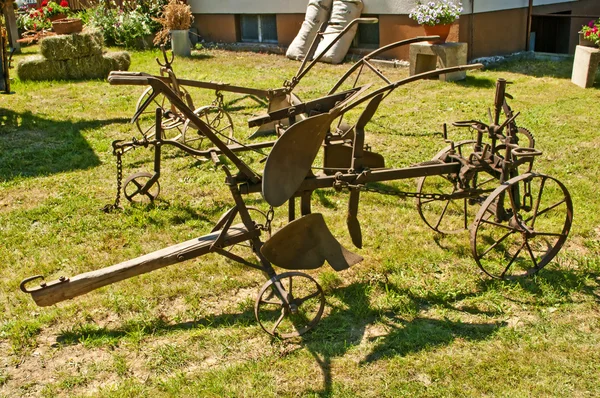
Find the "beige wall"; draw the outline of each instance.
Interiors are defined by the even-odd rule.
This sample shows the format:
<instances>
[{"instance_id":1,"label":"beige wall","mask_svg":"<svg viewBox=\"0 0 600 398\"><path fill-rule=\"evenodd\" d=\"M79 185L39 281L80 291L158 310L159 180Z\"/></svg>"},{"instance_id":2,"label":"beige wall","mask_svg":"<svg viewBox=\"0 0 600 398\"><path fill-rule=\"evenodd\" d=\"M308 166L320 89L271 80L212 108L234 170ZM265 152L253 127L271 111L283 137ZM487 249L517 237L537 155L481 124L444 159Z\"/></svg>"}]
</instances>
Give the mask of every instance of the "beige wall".
<instances>
[{"instance_id":1,"label":"beige wall","mask_svg":"<svg viewBox=\"0 0 600 398\"><path fill-rule=\"evenodd\" d=\"M238 41L236 20L235 15L229 14L195 14L193 24L198 30L201 37L205 40L211 42L217 42L232 43Z\"/></svg>"},{"instance_id":2,"label":"beige wall","mask_svg":"<svg viewBox=\"0 0 600 398\"><path fill-rule=\"evenodd\" d=\"M449 40L469 43L469 59L495 55L503 55L525 50L526 45L527 7L507 9L501 11L479 12L479 9L487 4L489 9L494 4L503 3L498 0L475 0L475 14L464 14L452 27ZM234 14L204 14L195 14L195 24L204 40L230 43L238 41L236 18ZM423 27L418 25L406 15L378 14L380 22L380 45L383 46L401 40L425 34ZM582 0L578 1L553 1L558 4L534 6L534 14L551 13L570 11L575 15L600 15L600 0ZM279 45L284 47L289 45L297 33L304 18L304 9L302 12L294 13L286 12L277 14L277 26ZM577 43L577 31L592 18L573 19L571 21L571 27L569 48L572 54ZM382 55L387 58L408 59L408 47L399 47ZM507 0L507 4L525 4L529 0ZM534 0L534 4L547 3L551 0ZM230 2L233 0L210 1L217 4ZM246 4L247 0L242 0L239 4ZM286 5L294 0L285 0ZM470 0L462 0L466 5ZM399 0L398 3L407 4Z\"/></svg>"},{"instance_id":3,"label":"beige wall","mask_svg":"<svg viewBox=\"0 0 600 398\"><path fill-rule=\"evenodd\" d=\"M289 46L297 34L304 20L304 14L278 14L276 22L277 24L277 28L278 44L281 46Z\"/></svg>"}]
</instances>

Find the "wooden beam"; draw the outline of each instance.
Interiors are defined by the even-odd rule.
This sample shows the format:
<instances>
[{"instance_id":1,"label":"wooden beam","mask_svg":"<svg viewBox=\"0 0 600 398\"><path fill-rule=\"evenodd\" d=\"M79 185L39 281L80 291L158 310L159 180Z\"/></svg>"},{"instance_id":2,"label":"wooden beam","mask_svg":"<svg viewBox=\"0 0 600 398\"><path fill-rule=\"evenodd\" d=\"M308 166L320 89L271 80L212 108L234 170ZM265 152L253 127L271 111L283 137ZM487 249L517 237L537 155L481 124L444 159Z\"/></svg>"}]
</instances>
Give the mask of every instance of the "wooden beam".
<instances>
[{"instance_id":1,"label":"wooden beam","mask_svg":"<svg viewBox=\"0 0 600 398\"><path fill-rule=\"evenodd\" d=\"M7 29L10 47L14 49L17 53L20 52L20 45L17 41L19 37L13 3L9 1L10 2L5 2L3 13L7 25Z\"/></svg>"}]
</instances>

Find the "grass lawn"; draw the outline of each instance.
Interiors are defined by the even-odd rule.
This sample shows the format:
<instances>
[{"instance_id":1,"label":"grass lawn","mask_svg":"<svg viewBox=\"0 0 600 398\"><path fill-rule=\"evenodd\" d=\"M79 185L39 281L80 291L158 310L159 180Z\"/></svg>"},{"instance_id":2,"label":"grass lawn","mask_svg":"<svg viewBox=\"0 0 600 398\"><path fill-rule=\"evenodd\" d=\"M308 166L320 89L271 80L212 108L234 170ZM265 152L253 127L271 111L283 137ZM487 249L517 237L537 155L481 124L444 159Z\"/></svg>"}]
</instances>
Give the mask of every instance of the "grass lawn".
<instances>
[{"instance_id":1,"label":"grass lawn","mask_svg":"<svg viewBox=\"0 0 600 398\"><path fill-rule=\"evenodd\" d=\"M470 73L466 81L454 83L425 80L402 87L385 99L367 129L367 143L392 166L403 167L430 159L446 145L438 132L442 123L470 119L487 120L487 108L493 104L495 82L500 76L510 81L511 107L521 113L516 122L534 133L537 147L543 151L534 169L556 177L568 187L574 201L574 221L570 236L559 255L533 278L509 282L493 281L481 274L471 255L468 233L441 236L428 228L418 216L414 200L366 193L361 196L360 218L363 230L363 249L353 248L345 223L348 194L322 189L313 196L313 212L322 213L335 237L365 258L363 262L338 274L328 266L310 272L323 286L327 299L326 313L314 331L292 340L271 339L254 320L253 303L265 276L256 271L213 254L118 283L52 307L38 308L29 296L18 291L21 279L41 273L50 280L104 267L207 233L232 202L225 184L223 172L172 147L164 148L160 198L152 205L124 203L124 210L105 215L100 208L114 200L116 179L111 141L140 135L128 122L143 87L111 86L105 81L65 82L13 82L14 94L0 97L0 396L98 396L102 397L173 396L315 397L480 396L600 396L600 262L599 125L600 97L598 86L584 91L570 82L572 61L552 62L521 60ZM179 77L267 89L278 88L300 65L281 56L205 50L188 59L177 59L174 66ZM318 65L298 86L297 95L306 100L326 92L350 65ZM234 120L236 138L251 135L245 120L264 109L250 98L225 93L225 103ZM152 169L153 152L143 148L124 154L124 175ZM131 70L157 73L156 52L133 52ZM213 102L214 92L191 89L196 106ZM415 191L415 180L390 181L391 188ZM240 156L257 170L262 170L261 156L247 153ZM286 224L287 210L282 207L275 212L274 230ZM406 77L407 69L385 69L391 81ZM449 129L453 140L472 138L466 129ZM266 211L259 194L245 199ZM249 249L239 251L251 260Z\"/></svg>"}]
</instances>

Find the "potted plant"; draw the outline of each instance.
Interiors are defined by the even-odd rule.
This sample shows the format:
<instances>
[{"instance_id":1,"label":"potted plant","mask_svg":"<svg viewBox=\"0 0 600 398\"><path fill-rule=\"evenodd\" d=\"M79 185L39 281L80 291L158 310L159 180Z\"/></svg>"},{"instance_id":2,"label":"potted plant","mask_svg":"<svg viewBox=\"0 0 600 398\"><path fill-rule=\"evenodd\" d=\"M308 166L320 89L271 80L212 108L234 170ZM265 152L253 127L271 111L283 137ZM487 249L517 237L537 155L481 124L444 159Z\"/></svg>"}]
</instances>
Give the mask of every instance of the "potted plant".
<instances>
[{"instance_id":1,"label":"potted plant","mask_svg":"<svg viewBox=\"0 0 600 398\"><path fill-rule=\"evenodd\" d=\"M436 35L440 36L439 42L443 43L447 39L451 26L459 17L463 9L461 3L450 0L442 0L440 1L431 1L424 3L418 1L415 7L410 12L409 17L423 26L427 35Z\"/></svg>"},{"instance_id":2,"label":"potted plant","mask_svg":"<svg viewBox=\"0 0 600 398\"><path fill-rule=\"evenodd\" d=\"M162 30L158 32L154 41L156 45L166 43L170 37L173 54L180 56L191 56L191 44L188 31L191 26L193 18L190 6L185 4L178 0L170 0L156 19L162 26Z\"/></svg>"},{"instance_id":3,"label":"potted plant","mask_svg":"<svg viewBox=\"0 0 600 398\"><path fill-rule=\"evenodd\" d=\"M579 33L579 45L585 46L596 47L600 47L600 18L596 21L592 20L586 25L584 25Z\"/></svg>"}]
</instances>

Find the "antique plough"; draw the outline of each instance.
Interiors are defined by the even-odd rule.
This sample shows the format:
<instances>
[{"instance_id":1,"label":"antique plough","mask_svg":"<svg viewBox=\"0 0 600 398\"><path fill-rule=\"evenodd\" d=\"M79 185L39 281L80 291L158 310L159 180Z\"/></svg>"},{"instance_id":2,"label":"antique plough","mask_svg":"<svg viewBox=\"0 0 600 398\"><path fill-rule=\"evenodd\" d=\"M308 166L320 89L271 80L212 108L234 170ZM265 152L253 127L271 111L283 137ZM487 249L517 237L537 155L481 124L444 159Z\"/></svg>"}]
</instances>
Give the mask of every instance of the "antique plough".
<instances>
[{"instance_id":1,"label":"antique plough","mask_svg":"<svg viewBox=\"0 0 600 398\"><path fill-rule=\"evenodd\" d=\"M347 225L353 244L362 248L362 236L358 213L361 191L383 192L367 184L409 178L419 178L419 192L395 192L398 196L417 197L421 215L433 229L443 233L447 222L450 231L465 226L467 207L480 206L471 226L471 248L477 265L491 277L505 279L534 274L550 262L562 247L570 230L573 209L570 196L564 185L553 177L533 171L534 159L542 153L533 147L532 136L516 126L516 116L506 102L505 81L501 79L497 82L494 111L488 124L474 120L454 123L458 127L467 127L477 132L475 141L449 142L444 125L444 137L450 145L431 161L404 168L385 168L379 156L365 156L365 127L376 112L380 102L396 88L405 83L444 72L478 68L482 65L471 65L418 75L392 83L368 93L365 87L330 95L318 100L271 112L265 116L252 119L249 124L257 126L306 113L308 117L290 125L272 145L262 174L254 170L236 155L237 147L228 146L162 79L144 75L112 75L113 84L149 84L154 91L162 94L214 144L213 148L192 153L210 159L223 170L234 205L226 211L209 234L106 268L46 283L40 275L23 280L20 289L30 294L38 305L45 306L69 299L109 284L210 253L216 253L263 272L267 279L255 301L255 316L261 327L269 334L284 337L299 335L313 328L321 319L325 303L324 293L314 278L300 271L320 268L326 261L338 272L361 261L362 257L343 247L331 233L322 215L311 213L311 195L317 189L330 188L349 191ZM311 169L319 151L343 146L350 148L350 157L336 157L336 172L312 174ZM362 113L351 129L352 137L341 135L331 128L339 117L360 105L365 105ZM271 236L270 228L275 208L288 204L289 223ZM156 110L155 138L156 150L164 145L183 146L179 141L163 139L161 108ZM259 192L270 207L267 213L255 212L244 202L244 196ZM257 262L252 262L225 249L240 242L248 242ZM225 156L237 171L220 162L219 155ZM300 218L296 217L296 198L300 198ZM30 281L42 279L40 286L30 287ZM290 271L278 274L273 265ZM424 181L439 176L438 182ZM267 240L261 239L266 231ZM503 112L507 118L501 122Z\"/></svg>"},{"instance_id":2,"label":"antique plough","mask_svg":"<svg viewBox=\"0 0 600 398\"><path fill-rule=\"evenodd\" d=\"M387 85L392 83L383 73L372 64L371 60L380 54L395 48L413 43L438 39L438 36L421 36L392 43L372 51L353 64L332 87L326 94L331 97L327 100L320 98L305 104L294 92L299 83L314 67L324 54L356 24L377 22L377 18L359 18L354 20L336 36L336 37L319 55L313 56L327 24L322 26L295 75L284 81L282 87L268 90L237 86L226 83L197 81L177 78L172 66L173 57L169 58L162 46L163 61L157 60L160 67L160 76L155 76L144 73L112 72L109 81L115 84L146 85L146 78L152 77L165 83L188 108L209 127L235 152L247 150L258 150L272 146L274 142L251 145L244 145L240 139L234 136L234 125L231 117L224 107L223 92L230 92L247 95L259 101L266 100L268 113L292 107L299 107L305 110L288 117L261 123L250 123L248 127L258 127L252 137L274 132L279 134L292 124L307 117L310 112L319 107L323 101L336 101L345 96L348 92L333 96L354 74L354 89L364 69L370 70ZM160 193L159 177L160 173L160 151L155 157L154 173L142 171L131 174L123 180L122 154L135 147L158 146L150 142L155 136L155 108L160 109L162 113L161 124L162 136L159 140L173 140L179 142L178 148L189 154L202 157L206 150L213 145L169 97L149 86L144 91L138 100L132 121L141 133L141 139L135 139L131 142L115 141L113 145L117 163L117 192L115 204L107 206L107 210L120 205L121 188L124 197L130 202L141 201L153 201ZM216 97L212 104L196 108L192 98L186 87L214 90ZM350 157L347 147L338 146L328 151L329 169L341 157L345 160ZM348 138L351 126L340 122L334 127L339 136ZM383 160L367 151L366 156L378 162Z\"/></svg>"}]
</instances>

